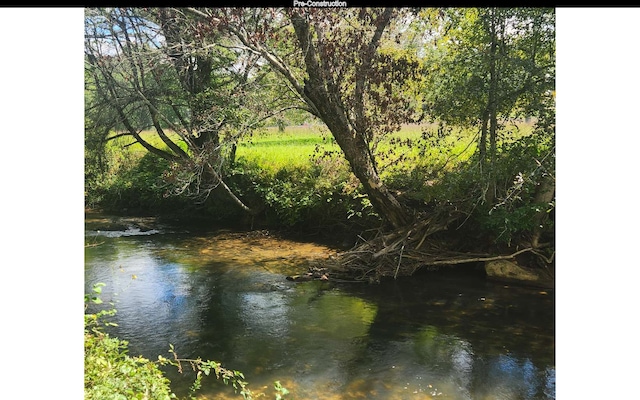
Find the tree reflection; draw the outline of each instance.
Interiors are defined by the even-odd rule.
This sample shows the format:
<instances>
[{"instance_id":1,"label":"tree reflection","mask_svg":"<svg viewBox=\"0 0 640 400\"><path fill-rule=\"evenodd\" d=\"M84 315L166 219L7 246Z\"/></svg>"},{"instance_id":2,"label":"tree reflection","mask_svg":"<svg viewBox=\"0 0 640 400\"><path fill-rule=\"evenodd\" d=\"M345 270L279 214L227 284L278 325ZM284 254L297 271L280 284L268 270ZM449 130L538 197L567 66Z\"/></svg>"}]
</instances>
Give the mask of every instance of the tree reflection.
<instances>
[{"instance_id":1,"label":"tree reflection","mask_svg":"<svg viewBox=\"0 0 640 400\"><path fill-rule=\"evenodd\" d=\"M270 386L279 379L295 398L334 399L366 398L393 399L444 397L454 399L555 399L554 329L553 296L538 297L537 292L491 285L477 278L468 281L434 275L422 280L415 278L372 285L339 285L317 281L298 283L286 281L273 258L273 246L263 255L255 242L248 259L236 262L248 249L239 245L233 253L233 242L199 238L163 238L148 237L109 238L104 245L86 250L86 283L106 282L103 301L116 300L118 330L117 335L131 342L130 351L152 359L167 352L169 343L174 344L179 356L219 360L227 367L244 372L253 390ZM177 384L190 385L189 377L171 376ZM221 389L214 385L202 393L211 396ZM269 268L265 268L265 254L269 255ZM281 268L289 270L292 266L284 263ZM228 258L218 259L223 252Z\"/></svg>"}]
</instances>

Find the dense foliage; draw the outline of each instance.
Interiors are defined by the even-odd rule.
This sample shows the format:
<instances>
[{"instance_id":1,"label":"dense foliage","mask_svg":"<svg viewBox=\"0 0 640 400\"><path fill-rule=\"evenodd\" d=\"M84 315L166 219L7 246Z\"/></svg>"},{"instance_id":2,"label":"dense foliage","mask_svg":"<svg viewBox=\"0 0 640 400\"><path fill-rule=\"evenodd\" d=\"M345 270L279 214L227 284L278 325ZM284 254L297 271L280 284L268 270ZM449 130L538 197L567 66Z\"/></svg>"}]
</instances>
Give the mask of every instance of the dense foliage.
<instances>
[{"instance_id":1,"label":"dense foliage","mask_svg":"<svg viewBox=\"0 0 640 400\"><path fill-rule=\"evenodd\" d=\"M527 247L535 256L529 265L548 267L554 257L555 161L555 11L544 8L305 9L301 8L104 8L87 8L85 24L85 205L116 213L150 214L235 225L247 229L266 227L312 232L352 245L354 237L368 239L367 232L394 231L374 254L383 254L397 275L406 246L414 245L412 259L420 258L424 239L436 231L449 252L505 254ZM115 310L85 315L85 398L90 399L176 399L160 367L188 365L197 371L190 397L200 388L202 377L212 374L232 386L245 398L252 397L240 372L224 369L217 361L180 360L171 347L172 360L161 356L155 361L127 355L127 342L104 333L102 320ZM276 399L287 392L276 383ZM300 125L292 134L291 125Z\"/></svg>"},{"instance_id":2,"label":"dense foliage","mask_svg":"<svg viewBox=\"0 0 640 400\"><path fill-rule=\"evenodd\" d=\"M547 257L554 252L555 161L555 10L542 8L351 9L332 12L297 9L107 8L86 11L86 204L111 210L188 217L241 225L246 228L262 226L311 230L331 236L337 231L355 233L378 227L399 228L443 214L452 215L449 238L474 244L462 250L502 251L519 245L545 249ZM316 151L299 151L272 141L271 149L281 149L277 161L266 163L264 154L245 152L250 143L266 143L265 135L256 134L266 125L273 126L268 135L285 134L289 125L310 123L323 125L330 136L317 134Z\"/></svg>"}]
</instances>

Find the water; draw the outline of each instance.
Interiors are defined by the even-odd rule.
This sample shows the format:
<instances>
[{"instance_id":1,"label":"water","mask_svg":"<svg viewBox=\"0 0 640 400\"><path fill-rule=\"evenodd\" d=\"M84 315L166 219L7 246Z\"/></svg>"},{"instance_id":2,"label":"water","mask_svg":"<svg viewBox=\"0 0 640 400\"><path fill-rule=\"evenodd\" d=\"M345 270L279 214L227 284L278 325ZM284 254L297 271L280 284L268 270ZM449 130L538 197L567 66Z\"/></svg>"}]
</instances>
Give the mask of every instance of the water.
<instances>
[{"instance_id":1,"label":"water","mask_svg":"<svg viewBox=\"0 0 640 400\"><path fill-rule=\"evenodd\" d=\"M442 273L385 281L378 285L336 283L316 281L299 283L287 281L284 276L304 272L309 259L326 257L335 251L321 245L277 239L263 232L244 234L229 232L194 232L154 225L153 221L96 219L88 217L86 226L85 279L87 292L96 281L106 283L101 299L114 303L117 313L112 334L129 341L129 353L155 359L161 354L168 357L169 344L173 344L180 357L211 359L222 362L225 367L243 371L253 393L266 392L266 398L273 398L272 382L278 380L291 392L290 399L550 399L555 399L554 314L554 293L539 289L510 286L489 282L478 274ZM208 399L234 398L233 390L209 379L200 393ZM169 371L176 392L184 395L193 377Z\"/></svg>"}]
</instances>

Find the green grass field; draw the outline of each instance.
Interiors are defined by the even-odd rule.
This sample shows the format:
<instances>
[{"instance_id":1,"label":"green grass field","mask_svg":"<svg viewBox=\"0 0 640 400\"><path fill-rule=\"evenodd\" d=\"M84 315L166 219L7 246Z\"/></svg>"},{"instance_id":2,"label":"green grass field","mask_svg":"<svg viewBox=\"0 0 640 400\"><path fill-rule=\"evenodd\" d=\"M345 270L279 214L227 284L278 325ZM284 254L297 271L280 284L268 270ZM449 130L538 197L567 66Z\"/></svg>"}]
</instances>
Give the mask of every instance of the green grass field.
<instances>
[{"instance_id":1,"label":"green grass field","mask_svg":"<svg viewBox=\"0 0 640 400\"><path fill-rule=\"evenodd\" d=\"M318 152L331 151L341 152L327 128L317 126L291 126L281 132L275 127L268 128L264 131L242 141L238 147L237 156L254 161L266 169L277 169L287 166L304 166L309 164L312 155ZM459 155L460 159L466 159L471 155L475 148L473 144L474 134L467 132L461 132L461 138L448 137L442 142L443 146L437 148L428 146L422 139L423 131L435 128L429 126L409 125L404 127L399 131L389 135L376 146L383 169L399 160L413 165L431 160L435 162L441 161L450 155ZM396 151L392 154L388 151L392 148Z\"/></svg>"},{"instance_id":2,"label":"green grass field","mask_svg":"<svg viewBox=\"0 0 640 400\"><path fill-rule=\"evenodd\" d=\"M304 167L310 164L312 156L318 151L339 151L340 149L327 129L320 126L289 126L282 132L274 127L270 127L241 141L238 145L236 157L255 162L263 168L270 170L276 170L286 167Z\"/></svg>"},{"instance_id":3,"label":"green grass field","mask_svg":"<svg viewBox=\"0 0 640 400\"><path fill-rule=\"evenodd\" d=\"M455 130L437 140L433 139L437 127L433 125L405 125L400 131L387 135L377 146L376 154L380 170L388 172L418 165L425 166L453 168L456 164L469 158L476 149L477 132L468 130ZM236 157L259 165L262 169L274 172L283 168L299 167L303 168L310 165L313 156L329 151L338 153L342 152L327 128L322 125L288 126L283 132L274 127L267 127L241 140L238 144ZM123 149L124 145L131 143L131 138L121 138L110 143L114 152L125 152L127 157L134 159L143 156L147 151L139 144L134 144ZM529 134L532 128L531 124L520 123L517 129L511 128L511 135L518 136ZM141 135L152 144L161 147L165 146L153 131L144 131ZM429 140L424 138L424 132L432 133Z\"/></svg>"}]
</instances>

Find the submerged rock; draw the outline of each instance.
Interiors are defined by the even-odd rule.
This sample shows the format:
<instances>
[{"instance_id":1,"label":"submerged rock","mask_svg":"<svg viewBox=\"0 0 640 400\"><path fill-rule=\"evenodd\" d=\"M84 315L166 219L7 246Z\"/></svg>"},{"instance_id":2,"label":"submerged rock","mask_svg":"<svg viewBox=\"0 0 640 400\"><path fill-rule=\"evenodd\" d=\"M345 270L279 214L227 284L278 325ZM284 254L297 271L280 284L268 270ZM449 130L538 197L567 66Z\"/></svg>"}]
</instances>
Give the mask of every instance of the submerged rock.
<instances>
[{"instance_id":1,"label":"submerged rock","mask_svg":"<svg viewBox=\"0 0 640 400\"><path fill-rule=\"evenodd\" d=\"M545 286L546 287L553 286L553 282L541 272L537 270L529 268L525 268L510 260L495 260L485 262L485 269L486 273L489 278L498 280L515 281Z\"/></svg>"}]
</instances>

